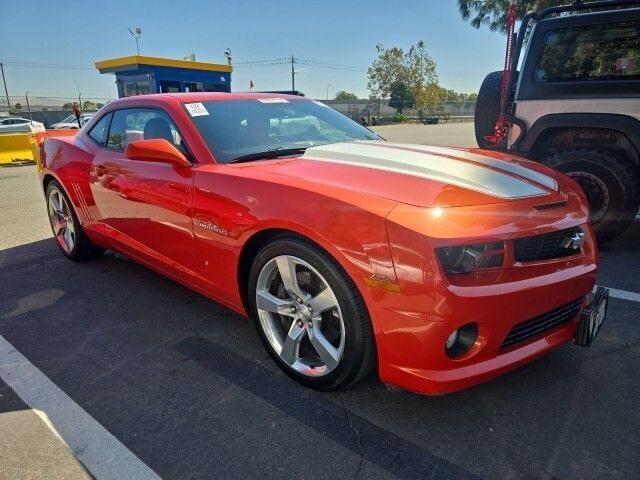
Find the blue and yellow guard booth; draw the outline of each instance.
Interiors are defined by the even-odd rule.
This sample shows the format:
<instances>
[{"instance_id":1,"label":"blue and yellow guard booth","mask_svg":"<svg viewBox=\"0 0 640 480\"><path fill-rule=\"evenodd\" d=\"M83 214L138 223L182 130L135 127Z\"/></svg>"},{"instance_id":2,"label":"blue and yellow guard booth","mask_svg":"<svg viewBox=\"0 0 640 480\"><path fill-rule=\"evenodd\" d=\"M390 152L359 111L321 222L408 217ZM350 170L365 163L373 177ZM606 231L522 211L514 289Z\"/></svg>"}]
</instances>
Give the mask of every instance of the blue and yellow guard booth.
<instances>
[{"instance_id":1,"label":"blue and yellow guard booth","mask_svg":"<svg viewBox=\"0 0 640 480\"><path fill-rule=\"evenodd\" d=\"M233 67L227 64L218 64L194 61L134 55L96 62L95 65L101 74L107 73L115 74L119 98L154 93L197 92L231 92L231 75Z\"/></svg>"}]
</instances>

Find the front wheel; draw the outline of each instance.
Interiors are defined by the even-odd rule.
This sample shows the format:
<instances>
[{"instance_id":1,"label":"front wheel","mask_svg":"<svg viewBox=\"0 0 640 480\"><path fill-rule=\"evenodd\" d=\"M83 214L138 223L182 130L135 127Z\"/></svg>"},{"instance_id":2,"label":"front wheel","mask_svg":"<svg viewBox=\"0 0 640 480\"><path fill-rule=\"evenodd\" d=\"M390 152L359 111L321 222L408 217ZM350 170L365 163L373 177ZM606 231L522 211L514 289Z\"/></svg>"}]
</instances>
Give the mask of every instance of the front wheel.
<instances>
[{"instance_id":1,"label":"front wheel","mask_svg":"<svg viewBox=\"0 0 640 480\"><path fill-rule=\"evenodd\" d=\"M543 163L565 174L577 182L582 188L589 203L590 217L594 230L599 242L603 243L614 238L627 228L637 213L640 202L640 178L638 169L625 158L613 152L587 149L573 149L560 152L546 159Z\"/></svg>"},{"instance_id":2,"label":"front wheel","mask_svg":"<svg viewBox=\"0 0 640 480\"><path fill-rule=\"evenodd\" d=\"M328 391L344 388L363 378L373 367L375 356L371 324L367 310L358 290L346 273L333 259L319 249L297 238L285 237L272 242L260 250L253 263L249 277L249 308L259 335L267 350L282 370L301 384L314 389Z\"/></svg>"}]
</instances>

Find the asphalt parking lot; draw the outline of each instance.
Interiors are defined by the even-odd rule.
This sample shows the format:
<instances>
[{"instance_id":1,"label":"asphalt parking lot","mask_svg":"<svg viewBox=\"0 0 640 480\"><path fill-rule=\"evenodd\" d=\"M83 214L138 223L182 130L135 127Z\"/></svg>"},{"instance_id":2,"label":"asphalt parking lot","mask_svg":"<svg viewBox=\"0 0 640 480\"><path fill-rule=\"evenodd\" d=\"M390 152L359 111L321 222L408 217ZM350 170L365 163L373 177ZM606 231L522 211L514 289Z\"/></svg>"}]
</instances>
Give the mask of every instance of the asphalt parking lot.
<instances>
[{"instance_id":1,"label":"asphalt parking lot","mask_svg":"<svg viewBox=\"0 0 640 480\"><path fill-rule=\"evenodd\" d=\"M348 391L326 394L305 390L282 374L263 349L250 322L209 300L121 256L110 253L87 263L66 261L52 241L34 166L0 168L0 355L12 355L41 389L32 389L29 403L0 379L0 478L92 478L80 462L91 456L90 435L102 428L112 437L98 449L108 467L118 444L131 454L127 459L165 479L248 478L284 478L611 479L634 479L640 477L640 369L640 303L632 293L640 293L640 219L619 239L602 248L599 284L630 293L627 300L612 297L607 320L595 344L589 349L568 345L490 383L443 397L425 397L384 386L373 375ZM382 127L381 134L390 140L440 144L469 144L471 125ZM59 423L49 412L29 407L66 396L80 408ZM72 433L67 447L54 431Z\"/></svg>"}]
</instances>

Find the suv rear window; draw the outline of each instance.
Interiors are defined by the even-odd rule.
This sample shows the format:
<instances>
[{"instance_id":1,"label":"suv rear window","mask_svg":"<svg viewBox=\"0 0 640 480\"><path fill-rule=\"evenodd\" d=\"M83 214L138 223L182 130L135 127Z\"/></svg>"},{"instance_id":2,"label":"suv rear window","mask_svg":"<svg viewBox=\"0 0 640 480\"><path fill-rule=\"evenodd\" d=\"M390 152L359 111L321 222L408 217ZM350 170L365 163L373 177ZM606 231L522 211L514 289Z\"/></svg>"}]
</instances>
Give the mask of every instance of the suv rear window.
<instances>
[{"instance_id":1,"label":"suv rear window","mask_svg":"<svg viewBox=\"0 0 640 480\"><path fill-rule=\"evenodd\" d=\"M575 81L640 80L640 21L625 22L568 28L548 31L544 37L539 57L536 64L534 81L543 83Z\"/></svg>"}]
</instances>

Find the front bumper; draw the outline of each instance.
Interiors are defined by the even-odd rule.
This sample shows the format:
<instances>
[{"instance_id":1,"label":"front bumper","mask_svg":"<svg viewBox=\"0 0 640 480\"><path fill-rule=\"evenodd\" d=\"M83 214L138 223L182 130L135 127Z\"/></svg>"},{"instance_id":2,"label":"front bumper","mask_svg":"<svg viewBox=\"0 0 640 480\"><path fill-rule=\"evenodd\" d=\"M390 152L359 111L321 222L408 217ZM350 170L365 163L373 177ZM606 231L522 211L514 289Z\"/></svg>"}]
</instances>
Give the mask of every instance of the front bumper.
<instances>
[{"instance_id":1,"label":"front bumper","mask_svg":"<svg viewBox=\"0 0 640 480\"><path fill-rule=\"evenodd\" d=\"M362 282L361 288L370 298L366 299L371 311L379 358L379 376L383 382L422 394L439 395L470 387L485 382L534 359L575 338L579 313L562 323L528 339L506 348L501 348L504 340L514 326L581 298L585 300L596 281L596 263L580 262L580 264L536 277L511 281L488 287L458 287L450 285L443 291L436 292L431 303L435 307L432 311L416 308L418 299L408 295L367 288ZM453 330L469 322L478 324L478 337L471 349L460 357L453 359L447 355L444 347L446 339Z\"/></svg>"},{"instance_id":2,"label":"front bumper","mask_svg":"<svg viewBox=\"0 0 640 480\"><path fill-rule=\"evenodd\" d=\"M513 207L491 207L490 213L480 209L461 209L457 212L448 212L434 220L418 210L408 208L389 218L387 227L399 289L397 293L361 287L371 314L378 352L380 377L383 382L424 394L437 395L455 391L485 382L538 357L556 347L575 338L579 312L562 322L505 348L502 344L513 327L580 300L585 304L587 296L595 284L597 271L597 255L593 233L582 214L580 202L573 196L562 215L546 213L533 217L530 208L519 211ZM508 246L503 268L451 277L445 275L433 252L434 243L426 240L429 230L458 240L443 239L442 244L457 241L461 244L502 239L509 243L512 239L578 226L586 232L587 239L580 254L570 257L524 263L515 262ZM468 323L477 323L478 335L472 347L460 357L450 358L445 351L446 338L456 329ZM464 239L461 232L471 232Z\"/></svg>"}]
</instances>

